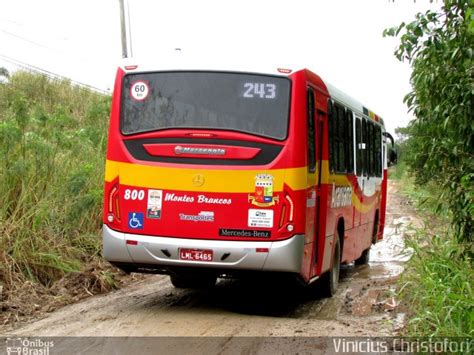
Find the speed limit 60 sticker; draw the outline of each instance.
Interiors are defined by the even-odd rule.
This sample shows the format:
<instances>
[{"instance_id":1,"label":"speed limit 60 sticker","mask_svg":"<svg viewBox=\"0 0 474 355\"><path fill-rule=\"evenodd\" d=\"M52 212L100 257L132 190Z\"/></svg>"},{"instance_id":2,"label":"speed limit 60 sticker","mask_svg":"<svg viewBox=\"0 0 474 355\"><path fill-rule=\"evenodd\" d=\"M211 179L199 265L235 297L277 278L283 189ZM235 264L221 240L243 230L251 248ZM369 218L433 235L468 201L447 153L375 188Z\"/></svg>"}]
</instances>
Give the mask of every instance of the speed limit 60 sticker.
<instances>
[{"instance_id":1,"label":"speed limit 60 sticker","mask_svg":"<svg viewBox=\"0 0 474 355\"><path fill-rule=\"evenodd\" d=\"M149 88L146 82L142 81L138 81L134 83L133 83L130 90L130 95L131 93L132 98L138 101L142 101L146 99L149 93Z\"/></svg>"}]
</instances>

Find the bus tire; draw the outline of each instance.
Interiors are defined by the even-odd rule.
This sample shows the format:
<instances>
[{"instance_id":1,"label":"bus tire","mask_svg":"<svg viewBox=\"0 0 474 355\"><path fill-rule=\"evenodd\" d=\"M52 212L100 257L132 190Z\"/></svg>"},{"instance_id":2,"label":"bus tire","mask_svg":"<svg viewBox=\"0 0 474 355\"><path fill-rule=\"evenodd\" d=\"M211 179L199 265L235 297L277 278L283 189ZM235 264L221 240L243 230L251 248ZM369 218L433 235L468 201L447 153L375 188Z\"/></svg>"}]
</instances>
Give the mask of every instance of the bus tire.
<instances>
[{"instance_id":1,"label":"bus tire","mask_svg":"<svg viewBox=\"0 0 474 355\"><path fill-rule=\"evenodd\" d=\"M334 296L337 290L339 279L340 270L341 252L340 242L338 236L335 239L335 244L332 261L332 265L329 271L325 273L322 277L322 291L324 296L329 297Z\"/></svg>"},{"instance_id":2,"label":"bus tire","mask_svg":"<svg viewBox=\"0 0 474 355\"><path fill-rule=\"evenodd\" d=\"M354 261L355 265L364 265L368 264L369 261L370 251L371 248L370 247L365 250L364 250L359 258Z\"/></svg>"},{"instance_id":3,"label":"bus tire","mask_svg":"<svg viewBox=\"0 0 474 355\"><path fill-rule=\"evenodd\" d=\"M364 265L368 264L370 255L370 251L371 247L371 246L365 250L364 250L359 258L355 260L355 265ZM378 211L377 209L374 221L373 231L372 236L372 244L375 244L377 241L377 235L379 226L379 222Z\"/></svg>"},{"instance_id":4,"label":"bus tire","mask_svg":"<svg viewBox=\"0 0 474 355\"><path fill-rule=\"evenodd\" d=\"M190 275L174 274L170 274L170 280L172 284L175 288L188 289L205 289L214 287L216 282L217 278L216 276L208 275Z\"/></svg>"}]
</instances>

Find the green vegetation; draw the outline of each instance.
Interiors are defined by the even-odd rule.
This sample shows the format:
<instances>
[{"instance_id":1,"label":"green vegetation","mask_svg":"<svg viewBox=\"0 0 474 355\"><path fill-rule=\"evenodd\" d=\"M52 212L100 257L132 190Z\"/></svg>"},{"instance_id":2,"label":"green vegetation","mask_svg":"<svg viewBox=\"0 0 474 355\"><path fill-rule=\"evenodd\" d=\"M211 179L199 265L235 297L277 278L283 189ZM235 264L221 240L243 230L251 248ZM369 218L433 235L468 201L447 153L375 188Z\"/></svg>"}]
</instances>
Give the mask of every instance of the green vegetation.
<instances>
[{"instance_id":1,"label":"green vegetation","mask_svg":"<svg viewBox=\"0 0 474 355\"><path fill-rule=\"evenodd\" d=\"M399 297L407 304L411 316L405 330L405 335L416 336L445 336L474 337L474 266L471 258L465 248L468 244L460 244L453 234L449 229L449 218L439 213L439 205L435 185L429 184L420 187L408 173L402 159L402 164L397 165L390 174L391 178L400 180L403 194L416 203L416 206L426 221L426 227L413 230L411 233L405 235L405 245L415 251L400 279Z\"/></svg>"},{"instance_id":2,"label":"green vegetation","mask_svg":"<svg viewBox=\"0 0 474 355\"><path fill-rule=\"evenodd\" d=\"M110 98L72 85L66 81L52 81L44 76L22 72L16 72L0 82L0 154L2 158L0 165L0 279L7 291L11 291L27 280L47 287L67 273L81 270L86 262L99 255L101 242L99 237L101 224L103 176Z\"/></svg>"},{"instance_id":3,"label":"green vegetation","mask_svg":"<svg viewBox=\"0 0 474 355\"><path fill-rule=\"evenodd\" d=\"M385 31L384 35L395 36L400 35L400 45L395 54L399 60L409 60L413 69L411 78L412 90L405 98L408 108L417 116L408 126L400 131L406 138L404 154L406 163L419 184L432 183L438 186L440 204L445 204L449 211L455 236L461 241L472 242L474 233L474 127L472 106L474 89L473 78L474 72L473 57L474 37L474 0L445 0L441 12L428 11L424 14L418 14L415 21Z\"/></svg>"},{"instance_id":4,"label":"green vegetation","mask_svg":"<svg viewBox=\"0 0 474 355\"><path fill-rule=\"evenodd\" d=\"M413 239L405 239L406 245L415 251L405 274L401 278L400 296L407 301L410 306L410 311L415 315L408 321L407 334L421 336L443 336L474 337L474 270L471 258L465 256L464 250L460 248L455 238L444 233L437 234L427 228L423 230L418 230Z\"/></svg>"},{"instance_id":5,"label":"green vegetation","mask_svg":"<svg viewBox=\"0 0 474 355\"><path fill-rule=\"evenodd\" d=\"M393 175L403 181L404 193L415 199L424 210L423 214L429 221L424 229L415 230L414 236L405 241L415 252L401 281L400 297L409 305L411 317L408 323L407 335L420 336L459 336L472 337L474 333L474 281L473 258L474 174L474 123L472 119L473 89L474 0L445 0L441 11L418 14L415 21L385 31L385 35L400 36L401 43L395 54L399 60L409 60L413 70L411 78L412 90L405 98L408 107L416 116L406 128L400 128L396 131L401 138L402 162ZM442 227L440 222L448 227Z\"/></svg>"}]
</instances>

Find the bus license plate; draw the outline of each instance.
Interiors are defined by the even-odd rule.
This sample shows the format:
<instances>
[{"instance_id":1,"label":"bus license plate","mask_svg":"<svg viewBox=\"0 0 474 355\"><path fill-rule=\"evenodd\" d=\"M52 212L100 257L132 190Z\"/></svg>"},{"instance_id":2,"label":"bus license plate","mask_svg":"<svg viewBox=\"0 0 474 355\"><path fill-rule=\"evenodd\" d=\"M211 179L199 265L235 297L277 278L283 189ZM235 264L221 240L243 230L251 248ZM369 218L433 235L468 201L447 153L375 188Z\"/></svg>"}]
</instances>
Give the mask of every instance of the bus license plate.
<instances>
[{"instance_id":1,"label":"bus license plate","mask_svg":"<svg viewBox=\"0 0 474 355\"><path fill-rule=\"evenodd\" d=\"M213 251L211 250L206 250L186 249L180 249L179 252L179 256L181 260L185 260L200 261L208 262L212 261L213 257Z\"/></svg>"}]
</instances>

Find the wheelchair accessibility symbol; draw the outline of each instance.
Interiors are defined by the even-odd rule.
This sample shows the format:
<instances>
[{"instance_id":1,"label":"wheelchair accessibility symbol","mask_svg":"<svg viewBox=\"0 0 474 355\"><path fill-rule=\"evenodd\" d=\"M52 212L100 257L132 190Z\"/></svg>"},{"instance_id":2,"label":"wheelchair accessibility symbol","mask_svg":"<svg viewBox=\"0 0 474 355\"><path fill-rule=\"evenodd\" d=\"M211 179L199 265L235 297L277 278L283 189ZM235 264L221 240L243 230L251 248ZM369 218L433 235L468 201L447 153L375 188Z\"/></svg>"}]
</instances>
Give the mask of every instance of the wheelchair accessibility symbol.
<instances>
[{"instance_id":1,"label":"wheelchair accessibility symbol","mask_svg":"<svg viewBox=\"0 0 474 355\"><path fill-rule=\"evenodd\" d=\"M129 228L134 229L143 229L144 219L144 215L143 213L129 212L128 217L128 222Z\"/></svg>"}]
</instances>

